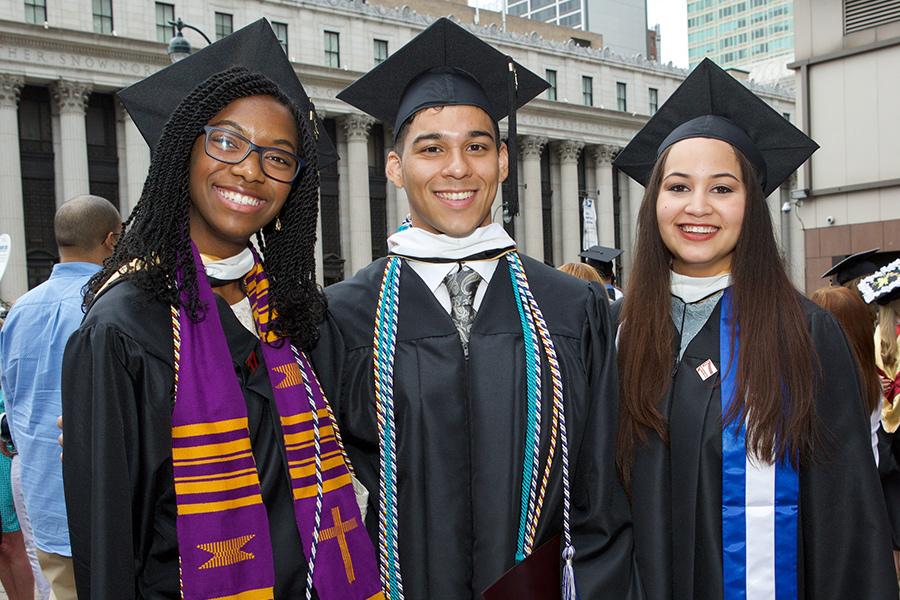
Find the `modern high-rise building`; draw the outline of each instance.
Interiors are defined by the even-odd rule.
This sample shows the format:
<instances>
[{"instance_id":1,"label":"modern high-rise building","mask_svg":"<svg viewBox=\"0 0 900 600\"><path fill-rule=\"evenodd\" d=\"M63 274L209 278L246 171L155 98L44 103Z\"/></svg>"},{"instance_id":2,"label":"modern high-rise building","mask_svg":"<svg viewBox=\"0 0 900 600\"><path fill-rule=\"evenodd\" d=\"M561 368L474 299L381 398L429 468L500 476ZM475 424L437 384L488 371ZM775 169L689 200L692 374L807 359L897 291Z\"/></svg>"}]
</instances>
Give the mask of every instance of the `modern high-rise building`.
<instances>
[{"instance_id":1,"label":"modern high-rise building","mask_svg":"<svg viewBox=\"0 0 900 600\"><path fill-rule=\"evenodd\" d=\"M687 2L689 63L692 69L706 56L724 68L734 67L749 71L752 80L776 83L794 77L784 66L794 58L793 0L696 0Z\"/></svg>"},{"instance_id":2,"label":"modern high-rise building","mask_svg":"<svg viewBox=\"0 0 900 600\"><path fill-rule=\"evenodd\" d=\"M647 15L646 0L504 0L507 14L600 34L603 36L604 45L617 53L627 57L639 54L647 57Z\"/></svg>"}]
</instances>

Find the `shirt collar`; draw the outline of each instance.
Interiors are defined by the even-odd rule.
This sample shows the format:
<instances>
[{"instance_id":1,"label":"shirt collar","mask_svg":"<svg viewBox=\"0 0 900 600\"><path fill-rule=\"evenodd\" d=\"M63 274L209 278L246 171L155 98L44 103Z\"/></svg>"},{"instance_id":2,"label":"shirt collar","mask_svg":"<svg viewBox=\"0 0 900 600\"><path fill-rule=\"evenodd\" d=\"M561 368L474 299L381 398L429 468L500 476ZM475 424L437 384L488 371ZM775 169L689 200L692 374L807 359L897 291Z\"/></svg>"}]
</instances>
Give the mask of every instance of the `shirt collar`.
<instances>
[{"instance_id":1,"label":"shirt collar","mask_svg":"<svg viewBox=\"0 0 900 600\"><path fill-rule=\"evenodd\" d=\"M415 262L414 270L434 294L443 283L447 275L456 272L459 268L459 263L435 263ZM498 260L491 260L487 261L475 261L461 263L465 266L478 273L484 282L490 282L492 276L497 266Z\"/></svg>"},{"instance_id":2,"label":"shirt collar","mask_svg":"<svg viewBox=\"0 0 900 600\"><path fill-rule=\"evenodd\" d=\"M51 278L62 277L77 277L95 274L101 270L102 266L98 264L89 262L67 262L54 265L51 274Z\"/></svg>"}]
</instances>

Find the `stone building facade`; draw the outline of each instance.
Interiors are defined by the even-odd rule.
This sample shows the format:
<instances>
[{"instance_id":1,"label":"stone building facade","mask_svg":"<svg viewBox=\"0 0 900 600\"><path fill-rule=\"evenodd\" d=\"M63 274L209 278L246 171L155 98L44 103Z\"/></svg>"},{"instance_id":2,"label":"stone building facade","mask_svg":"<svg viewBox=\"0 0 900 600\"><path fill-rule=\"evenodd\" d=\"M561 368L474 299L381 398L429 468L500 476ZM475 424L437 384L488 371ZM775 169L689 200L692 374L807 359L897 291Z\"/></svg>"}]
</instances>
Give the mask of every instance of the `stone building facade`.
<instances>
[{"instance_id":1,"label":"stone building facade","mask_svg":"<svg viewBox=\"0 0 900 600\"><path fill-rule=\"evenodd\" d=\"M10 263L0 285L0 298L9 302L47 277L56 256L51 219L57 206L74 195L91 192L110 198L126 216L139 198L151 155L135 126L116 99L115 92L169 64L166 41L175 33L164 21L178 16L216 38L264 16L271 21L343 159L322 173L320 234L318 243L319 275L325 284L347 277L385 251L385 239L408 212L405 194L386 181L383 164L391 141L390 125L377 122L336 99L336 93L441 16L451 16L552 83L553 87L519 112L521 214L507 225L525 252L553 264L576 260L581 247L581 198L594 198L600 244L625 248L621 266L627 278L636 213L644 189L613 169L610 161L685 77L686 71L636 58L625 59L604 48L586 47L560 36L543 36L503 27L488 19L477 25L467 6L433 0L416 0L416 8L376 5L354 0L196 0L168 3L145 0L0 0L0 138L4 160L0 161L0 231L13 237ZM793 113L793 98L775 87L756 90L780 112ZM206 44L198 35L184 30L194 49ZM771 200L775 216L782 201ZM494 215L501 216L499 196Z\"/></svg>"},{"instance_id":2,"label":"stone building facade","mask_svg":"<svg viewBox=\"0 0 900 600\"><path fill-rule=\"evenodd\" d=\"M796 28L796 61L791 65L797 73L798 111L803 129L822 146L801 171L794 209L804 222L805 247L795 253L805 256L807 292L829 284L819 276L835 263L851 253L877 248L883 251L900 251L900 121L897 114L900 80L900 2L887 3L882 7L858 0L828 1L797 0L794 4Z\"/></svg>"}]
</instances>

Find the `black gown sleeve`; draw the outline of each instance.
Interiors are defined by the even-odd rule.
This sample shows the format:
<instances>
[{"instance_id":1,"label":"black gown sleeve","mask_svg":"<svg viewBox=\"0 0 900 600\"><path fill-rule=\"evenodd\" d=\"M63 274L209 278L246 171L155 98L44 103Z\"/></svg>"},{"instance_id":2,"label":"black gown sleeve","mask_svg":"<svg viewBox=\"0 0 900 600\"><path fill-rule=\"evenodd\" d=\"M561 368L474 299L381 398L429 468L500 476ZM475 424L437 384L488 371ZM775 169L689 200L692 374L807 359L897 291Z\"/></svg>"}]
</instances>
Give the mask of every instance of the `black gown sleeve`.
<instances>
[{"instance_id":1,"label":"black gown sleeve","mask_svg":"<svg viewBox=\"0 0 900 600\"><path fill-rule=\"evenodd\" d=\"M81 328L71 336L65 351L62 373L62 399L65 439L63 470L70 536L78 597L96 600L127 600L138 597L135 556L141 556L138 546L143 543L143 532L153 531L152 502L148 506L135 496L151 496L155 493L147 483L145 450L140 449L142 438L152 440L159 425L145 418L150 411L136 409L144 386L157 384L167 368L171 382L171 368L158 359L145 353L137 343L114 328L100 324ZM135 503L149 510L132 510Z\"/></svg>"},{"instance_id":2,"label":"black gown sleeve","mask_svg":"<svg viewBox=\"0 0 900 600\"><path fill-rule=\"evenodd\" d=\"M636 600L644 597L633 553L633 528L630 509L626 494L615 469L618 401L617 374L614 343L614 327L606 298L598 296L592 288L583 335L584 361L589 373L590 402L580 448L570 456L576 466L572 481L573 505L572 523L576 552L576 578L581 598L615 598L623 600Z\"/></svg>"},{"instance_id":3,"label":"black gown sleeve","mask_svg":"<svg viewBox=\"0 0 900 600\"><path fill-rule=\"evenodd\" d=\"M897 581L891 558L891 539L884 499L872 455L869 421L861 399L852 356L846 340L836 321L828 313L816 312L811 315L810 329L821 372L815 406L821 434L818 459L801 471L801 519L805 572L804 597L819 600L855 598L895 600L898 594Z\"/></svg>"}]
</instances>

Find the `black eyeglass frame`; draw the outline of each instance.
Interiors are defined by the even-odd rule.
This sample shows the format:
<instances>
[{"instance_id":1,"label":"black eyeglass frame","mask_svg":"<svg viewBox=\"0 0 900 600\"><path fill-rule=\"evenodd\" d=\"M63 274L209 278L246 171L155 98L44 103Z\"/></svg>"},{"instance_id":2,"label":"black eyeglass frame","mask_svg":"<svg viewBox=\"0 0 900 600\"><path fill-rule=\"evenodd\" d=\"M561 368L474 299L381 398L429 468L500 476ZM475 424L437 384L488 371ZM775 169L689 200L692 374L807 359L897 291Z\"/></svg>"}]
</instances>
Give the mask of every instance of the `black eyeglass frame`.
<instances>
[{"instance_id":1,"label":"black eyeglass frame","mask_svg":"<svg viewBox=\"0 0 900 600\"><path fill-rule=\"evenodd\" d=\"M294 153L278 147L259 146L244 136L231 129L209 125L203 127L205 137L204 142L204 151L210 158L226 164L238 164L244 161L253 152L257 153L260 168L266 176L276 181L289 184L294 182L307 163L303 158ZM241 158L233 161L225 160L212 154L209 149L210 135L214 131L220 131L239 138L247 144L247 149ZM292 177L286 180L272 175L265 169L263 154L267 151L274 151L286 154L295 158L297 162L297 167Z\"/></svg>"}]
</instances>

